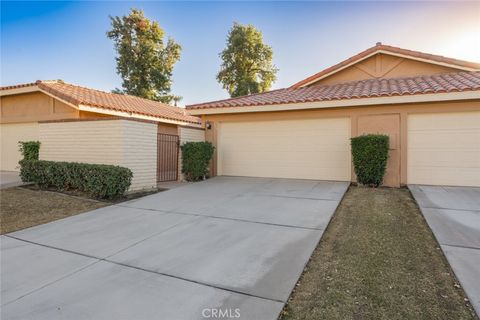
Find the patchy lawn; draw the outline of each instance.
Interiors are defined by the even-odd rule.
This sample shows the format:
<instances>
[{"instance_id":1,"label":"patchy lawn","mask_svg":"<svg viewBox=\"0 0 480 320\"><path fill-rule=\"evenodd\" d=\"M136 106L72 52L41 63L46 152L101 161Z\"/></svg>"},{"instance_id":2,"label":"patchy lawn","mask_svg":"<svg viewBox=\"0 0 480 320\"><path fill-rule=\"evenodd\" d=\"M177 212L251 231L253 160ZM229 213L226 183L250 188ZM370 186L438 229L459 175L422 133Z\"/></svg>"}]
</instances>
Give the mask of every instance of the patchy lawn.
<instances>
[{"instance_id":1,"label":"patchy lawn","mask_svg":"<svg viewBox=\"0 0 480 320\"><path fill-rule=\"evenodd\" d=\"M101 202L85 198L71 196L64 194L47 191L34 190L19 187L0 190L0 234L8 233L74 215L91 210L109 205L109 203Z\"/></svg>"},{"instance_id":2,"label":"patchy lawn","mask_svg":"<svg viewBox=\"0 0 480 320\"><path fill-rule=\"evenodd\" d=\"M360 187L351 187L345 196L319 244L315 250L297 286L280 318L284 320L297 319L472 319L478 319L457 282L443 254L421 214L408 189L371 189Z\"/></svg>"}]
</instances>

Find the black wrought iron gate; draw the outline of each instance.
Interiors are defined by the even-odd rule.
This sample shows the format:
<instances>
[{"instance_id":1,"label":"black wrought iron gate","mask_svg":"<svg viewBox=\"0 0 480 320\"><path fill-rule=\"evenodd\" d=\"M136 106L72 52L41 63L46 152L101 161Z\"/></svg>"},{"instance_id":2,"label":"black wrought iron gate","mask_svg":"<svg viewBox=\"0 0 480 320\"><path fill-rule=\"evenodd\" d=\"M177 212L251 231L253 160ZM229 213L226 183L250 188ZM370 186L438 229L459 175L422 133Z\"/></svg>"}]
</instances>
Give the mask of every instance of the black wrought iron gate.
<instances>
[{"instance_id":1,"label":"black wrought iron gate","mask_svg":"<svg viewBox=\"0 0 480 320\"><path fill-rule=\"evenodd\" d=\"M172 135L168 134L158 133L157 136L157 182L166 181L173 181L178 179L178 167L179 145L179 135Z\"/></svg>"}]
</instances>

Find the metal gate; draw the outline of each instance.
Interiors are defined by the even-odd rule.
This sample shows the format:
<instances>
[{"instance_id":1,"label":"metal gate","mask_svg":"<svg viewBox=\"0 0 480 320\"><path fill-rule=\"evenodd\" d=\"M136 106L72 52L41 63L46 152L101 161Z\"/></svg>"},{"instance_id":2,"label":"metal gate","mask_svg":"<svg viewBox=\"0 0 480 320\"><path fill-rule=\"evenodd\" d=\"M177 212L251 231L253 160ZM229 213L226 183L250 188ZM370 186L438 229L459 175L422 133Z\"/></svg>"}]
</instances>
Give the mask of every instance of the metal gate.
<instances>
[{"instance_id":1,"label":"metal gate","mask_svg":"<svg viewBox=\"0 0 480 320\"><path fill-rule=\"evenodd\" d=\"M179 136L167 134L157 133L157 182L166 181L171 181L178 180L178 166L179 144Z\"/></svg>"}]
</instances>

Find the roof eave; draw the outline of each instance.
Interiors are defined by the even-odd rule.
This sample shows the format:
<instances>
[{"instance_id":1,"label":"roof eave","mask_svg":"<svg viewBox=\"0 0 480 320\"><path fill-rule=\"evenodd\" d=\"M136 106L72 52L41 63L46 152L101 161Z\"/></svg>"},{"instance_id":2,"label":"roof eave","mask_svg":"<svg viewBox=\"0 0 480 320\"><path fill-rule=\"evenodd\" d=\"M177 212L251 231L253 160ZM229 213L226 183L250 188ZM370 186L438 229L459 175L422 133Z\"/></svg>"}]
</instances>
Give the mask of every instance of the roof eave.
<instances>
[{"instance_id":1,"label":"roof eave","mask_svg":"<svg viewBox=\"0 0 480 320\"><path fill-rule=\"evenodd\" d=\"M402 104L407 103L416 103L433 102L467 100L476 100L480 99L480 90L472 90L470 91L454 92L434 93L411 95L361 98L332 100L312 102L291 103L281 104L259 105L231 107L204 108L198 109L189 109L189 114L194 115L224 114L233 113L264 112L285 111L297 110L320 109L343 107L350 107L374 105Z\"/></svg>"},{"instance_id":2,"label":"roof eave","mask_svg":"<svg viewBox=\"0 0 480 320\"><path fill-rule=\"evenodd\" d=\"M200 122L197 123L188 121L177 120L160 117L151 116L132 112L121 111L93 106L82 104L78 106L80 111L92 112L122 117L127 118L133 118L152 121L185 126L195 126L202 127Z\"/></svg>"},{"instance_id":3,"label":"roof eave","mask_svg":"<svg viewBox=\"0 0 480 320\"><path fill-rule=\"evenodd\" d=\"M35 92L39 91L39 89L37 85L31 85L27 86L14 88L4 89L0 90L0 96L5 96L21 94Z\"/></svg>"}]
</instances>

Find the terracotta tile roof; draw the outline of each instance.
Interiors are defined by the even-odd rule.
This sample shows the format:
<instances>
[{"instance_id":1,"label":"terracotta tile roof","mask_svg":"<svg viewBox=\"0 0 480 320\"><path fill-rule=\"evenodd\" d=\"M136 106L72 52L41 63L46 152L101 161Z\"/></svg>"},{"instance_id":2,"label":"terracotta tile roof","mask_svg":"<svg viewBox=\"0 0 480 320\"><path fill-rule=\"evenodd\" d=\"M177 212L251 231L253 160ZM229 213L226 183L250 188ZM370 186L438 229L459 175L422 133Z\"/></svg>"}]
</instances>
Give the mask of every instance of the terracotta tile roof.
<instances>
[{"instance_id":1,"label":"terracotta tile roof","mask_svg":"<svg viewBox=\"0 0 480 320\"><path fill-rule=\"evenodd\" d=\"M376 46L370 48L350 58L317 73L292 85L292 88L298 88L315 80L353 63L362 59L378 51L390 52L394 54L398 54L406 56L410 56L414 59L416 58L428 60L435 62L457 66L461 68L473 69L468 71L480 71L480 64L446 57L438 55L429 54L417 51L409 50L382 44L377 42Z\"/></svg>"},{"instance_id":2,"label":"terracotta tile roof","mask_svg":"<svg viewBox=\"0 0 480 320\"><path fill-rule=\"evenodd\" d=\"M13 85L0 87L0 90L5 90L21 88L35 86L38 84L35 82L33 83L29 83Z\"/></svg>"},{"instance_id":3,"label":"terracotta tile roof","mask_svg":"<svg viewBox=\"0 0 480 320\"><path fill-rule=\"evenodd\" d=\"M70 103L76 106L83 105L104 109L129 113L133 115L137 114L147 116L163 119L192 123L200 123L200 119L187 114L183 108L176 107L150 100L128 95L114 94L70 84L55 80L53 81L38 81L34 83L16 85L12 86L1 87L0 90L4 90L20 88L31 86L36 86L40 89L60 99Z\"/></svg>"},{"instance_id":4,"label":"terracotta tile roof","mask_svg":"<svg viewBox=\"0 0 480 320\"><path fill-rule=\"evenodd\" d=\"M217 108L251 106L271 105L280 104L325 101L347 99L381 97L424 94L431 93L459 92L464 91L480 90L480 72L457 72L451 73L399 78L372 79L329 85L320 85L309 87L279 89L263 93L216 101L191 105L187 106L187 109L194 109Z\"/></svg>"}]
</instances>

